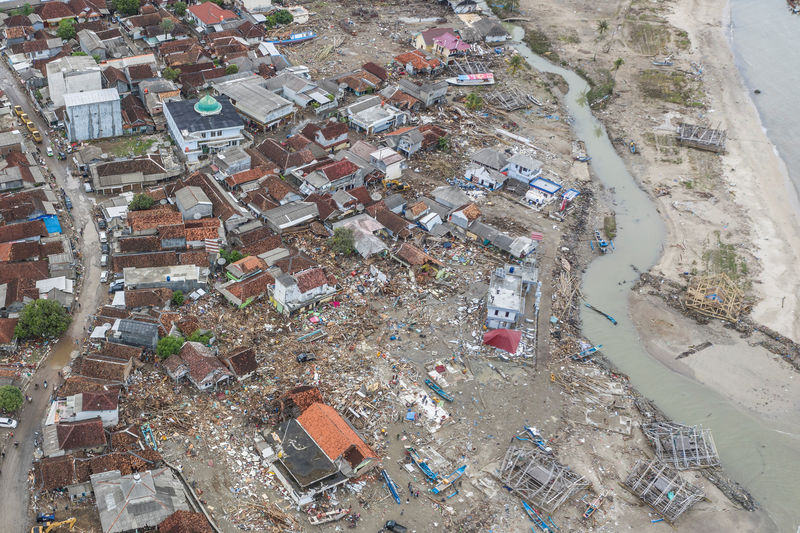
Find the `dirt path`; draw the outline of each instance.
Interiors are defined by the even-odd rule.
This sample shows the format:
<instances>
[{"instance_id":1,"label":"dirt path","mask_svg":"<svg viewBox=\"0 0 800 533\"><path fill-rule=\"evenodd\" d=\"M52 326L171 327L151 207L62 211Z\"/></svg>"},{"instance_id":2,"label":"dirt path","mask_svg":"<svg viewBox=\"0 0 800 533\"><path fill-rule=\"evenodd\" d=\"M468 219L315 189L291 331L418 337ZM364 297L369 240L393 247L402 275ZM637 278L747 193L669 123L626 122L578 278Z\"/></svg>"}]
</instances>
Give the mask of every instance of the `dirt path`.
<instances>
[{"instance_id":1,"label":"dirt path","mask_svg":"<svg viewBox=\"0 0 800 533\"><path fill-rule=\"evenodd\" d=\"M31 493L26 483L32 463L34 448L34 432L41 432L41 423L49 406L51 394L60 380L58 372L70 359L71 353L78 348L74 340L83 338L88 316L100 303L104 294L99 278L99 237L92 218L93 201L83 192L81 181L70 175L67 161L62 161L44 156L46 165L56 178L56 190L62 186L73 201L72 217L77 238L76 251L83 266L83 271L80 277L81 291L77 299L79 306L68 332L55 346L48 358L32 378L30 387L24 393L33 397L32 403L25 404L19 415L19 424L6 446L0 477L0 494L3 494L4 512L0 514L0 531L22 531L28 527L28 499ZM4 62L0 85L15 105L21 105L43 134L44 140L40 148L44 151L51 142L45 135L49 129L30 103L25 93L16 83L14 77ZM74 231L64 223L64 234L71 237ZM50 386L45 390L41 384L46 380ZM19 441L19 446L14 448L13 441ZM34 388L34 384L40 384L38 390Z\"/></svg>"}]
</instances>

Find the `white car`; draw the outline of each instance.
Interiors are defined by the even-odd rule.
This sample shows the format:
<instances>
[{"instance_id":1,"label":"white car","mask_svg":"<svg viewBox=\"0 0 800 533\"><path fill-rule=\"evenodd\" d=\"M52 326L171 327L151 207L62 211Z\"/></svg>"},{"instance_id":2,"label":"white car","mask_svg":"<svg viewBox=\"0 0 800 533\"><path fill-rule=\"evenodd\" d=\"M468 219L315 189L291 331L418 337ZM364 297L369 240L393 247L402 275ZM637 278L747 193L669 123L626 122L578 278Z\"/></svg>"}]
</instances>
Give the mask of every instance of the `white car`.
<instances>
[{"instance_id":1,"label":"white car","mask_svg":"<svg viewBox=\"0 0 800 533\"><path fill-rule=\"evenodd\" d=\"M107 270L103 270L100 275L100 282L102 283L106 283L108 280L108 272Z\"/></svg>"},{"instance_id":2,"label":"white car","mask_svg":"<svg viewBox=\"0 0 800 533\"><path fill-rule=\"evenodd\" d=\"M0 417L0 427L13 429L17 427L17 421L13 419L8 418Z\"/></svg>"},{"instance_id":3,"label":"white car","mask_svg":"<svg viewBox=\"0 0 800 533\"><path fill-rule=\"evenodd\" d=\"M52 157L54 155L52 147L48 146L47 149L47 156Z\"/></svg>"}]
</instances>

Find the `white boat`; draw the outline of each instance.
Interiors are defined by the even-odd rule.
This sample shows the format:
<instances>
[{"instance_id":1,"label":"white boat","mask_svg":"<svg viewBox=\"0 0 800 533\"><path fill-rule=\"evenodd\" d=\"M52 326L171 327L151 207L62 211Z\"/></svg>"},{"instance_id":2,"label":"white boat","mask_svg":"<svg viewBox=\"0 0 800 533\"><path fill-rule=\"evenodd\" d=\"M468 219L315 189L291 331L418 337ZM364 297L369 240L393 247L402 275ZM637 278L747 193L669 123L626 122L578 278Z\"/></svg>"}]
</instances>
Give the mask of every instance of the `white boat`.
<instances>
[{"instance_id":1,"label":"white boat","mask_svg":"<svg viewBox=\"0 0 800 533\"><path fill-rule=\"evenodd\" d=\"M477 74L462 74L455 77L446 79L447 83L451 85L466 86L472 86L493 85L495 82L493 73L479 73Z\"/></svg>"}]
</instances>

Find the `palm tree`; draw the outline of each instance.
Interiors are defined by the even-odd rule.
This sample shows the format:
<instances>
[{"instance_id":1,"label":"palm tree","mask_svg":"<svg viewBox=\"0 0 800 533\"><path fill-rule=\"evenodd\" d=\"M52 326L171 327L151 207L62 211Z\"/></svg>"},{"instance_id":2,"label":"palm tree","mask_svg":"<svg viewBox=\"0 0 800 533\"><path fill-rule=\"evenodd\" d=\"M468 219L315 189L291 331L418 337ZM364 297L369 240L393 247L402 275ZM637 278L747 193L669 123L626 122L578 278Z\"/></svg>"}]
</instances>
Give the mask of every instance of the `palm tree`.
<instances>
[{"instance_id":1,"label":"palm tree","mask_svg":"<svg viewBox=\"0 0 800 533\"><path fill-rule=\"evenodd\" d=\"M511 56L509 60L509 69L512 75L516 74L519 70L525 66L525 62L521 55L516 54Z\"/></svg>"},{"instance_id":2,"label":"palm tree","mask_svg":"<svg viewBox=\"0 0 800 533\"><path fill-rule=\"evenodd\" d=\"M625 62L623 58L617 58L614 62L614 79L616 78L616 74L619 69Z\"/></svg>"},{"instance_id":3,"label":"palm tree","mask_svg":"<svg viewBox=\"0 0 800 533\"><path fill-rule=\"evenodd\" d=\"M601 36L605 34L608 30L609 29L609 25L607 21L603 19L604 20L600 20L597 24L597 31Z\"/></svg>"},{"instance_id":4,"label":"palm tree","mask_svg":"<svg viewBox=\"0 0 800 533\"><path fill-rule=\"evenodd\" d=\"M466 107L471 110L476 110L480 108L483 103L483 99L477 93L473 92L468 95L466 99Z\"/></svg>"},{"instance_id":5,"label":"palm tree","mask_svg":"<svg viewBox=\"0 0 800 533\"><path fill-rule=\"evenodd\" d=\"M165 19L162 19L159 25L161 30L163 31L165 38L168 33L173 29L175 25L173 20L168 18L163 18Z\"/></svg>"}]
</instances>

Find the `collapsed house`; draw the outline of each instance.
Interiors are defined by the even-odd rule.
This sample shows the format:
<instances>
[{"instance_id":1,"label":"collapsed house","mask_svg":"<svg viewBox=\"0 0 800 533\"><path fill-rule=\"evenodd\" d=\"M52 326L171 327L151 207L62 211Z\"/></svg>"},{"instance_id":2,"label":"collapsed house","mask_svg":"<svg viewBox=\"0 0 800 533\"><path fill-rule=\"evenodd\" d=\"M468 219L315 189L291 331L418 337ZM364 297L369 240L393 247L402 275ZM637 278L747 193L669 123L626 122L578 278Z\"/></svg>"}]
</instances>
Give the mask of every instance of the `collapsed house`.
<instances>
[{"instance_id":1,"label":"collapsed house","mask_svg":"<svg viewBox=\"0 0 800 533\"><path fill-rule=\"evenodd\" d=\"M548 513L552 513L565 501L581 490L589 486L589 482L584 478L558 462L549 454L533 446L523 447L512 444L507 450L500 469L499 477L502 482L521 498Z\"/></svg>"},{"instance_id":2,"label":"collapsed house","mask_svg":"<svg viewBox=\"0 0 800 533\"><path fill-rule=\"evenodd\" d=\"M656 422L641 426L643 431L653 444L657 458L679 470L717 466L721 463L710 430L699 427L667 422Z\"/></svg>"},{"instance_id":3,"label":"collapsed house","mask_svg":"<svg viewBox=\"0 0 800 533\"><path fill-rule=\"evenodd\" d=\"M682 514L704 497L704 491L700 488L690 484L682 479L676 470L657 459L649 462L639 460L624 482L624 486L672 524Z\"/></svg>"}]
</instances>

